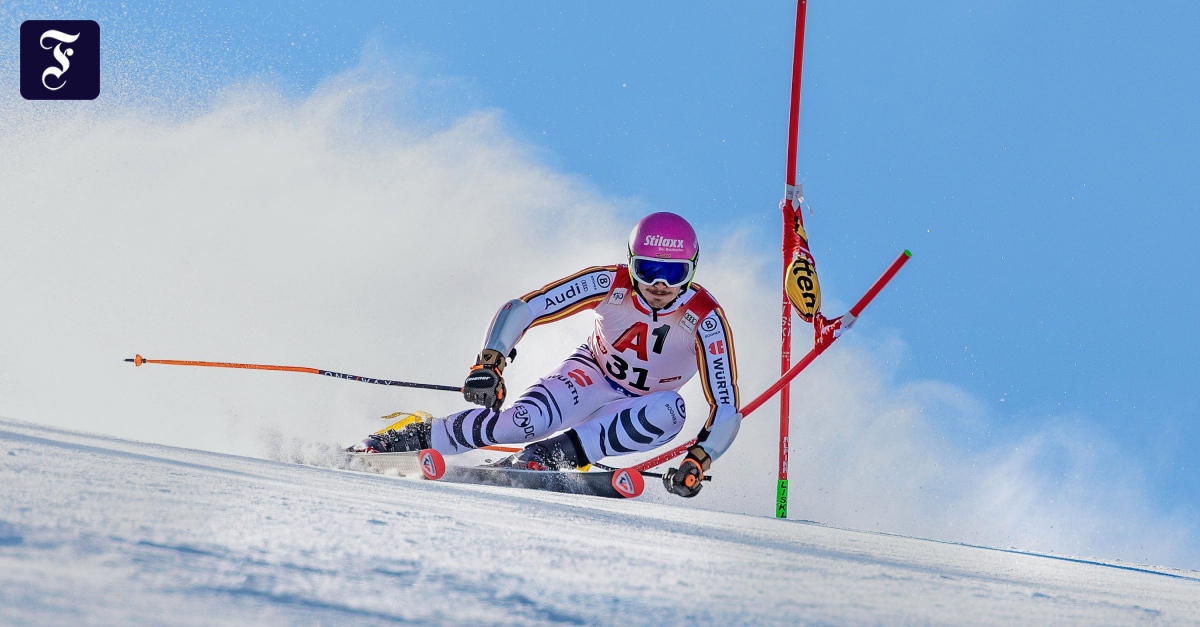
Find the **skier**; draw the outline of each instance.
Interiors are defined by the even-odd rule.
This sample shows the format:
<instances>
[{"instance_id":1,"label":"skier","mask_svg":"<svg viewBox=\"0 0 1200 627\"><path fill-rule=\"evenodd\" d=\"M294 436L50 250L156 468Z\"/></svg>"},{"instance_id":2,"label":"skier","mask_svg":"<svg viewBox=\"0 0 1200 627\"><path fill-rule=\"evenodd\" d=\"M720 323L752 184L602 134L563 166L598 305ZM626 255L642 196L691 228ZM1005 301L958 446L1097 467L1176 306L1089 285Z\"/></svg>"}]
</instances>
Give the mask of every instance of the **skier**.
<instances>
[{"instance_id":1,"label":"skier","mask_svg":"<svg viewBox=\"0 0 1200 627\"><path fill-rule=\"evenodd\" d=\"M482 349L462 388L466 400L482 406L439 418L421 420L371 435L352 450L371 452L415 451L431 447L443 454L455 454L488 445L532 442L506 464L536 470L580 468L606 457L652 450L672 440L682 430L687 409L678 391L698 370L710 409L707 422L678 469L671 468L663 477L667 490L687 498L697 495L710 464L727 450L737 433L741 422L732 338L721 307L703 287L692 283L700 248L693 229L683 217L662 211L642 218L629 236L629 264L591 267L504 304L491 322ZM537 381L507 409L500 409L507 396L502 374L509 359L516 357L514 347L528 328L559 320L588 309L596 311L595 329L588 340L551 373Z\"/></svg>"}]
</instances>

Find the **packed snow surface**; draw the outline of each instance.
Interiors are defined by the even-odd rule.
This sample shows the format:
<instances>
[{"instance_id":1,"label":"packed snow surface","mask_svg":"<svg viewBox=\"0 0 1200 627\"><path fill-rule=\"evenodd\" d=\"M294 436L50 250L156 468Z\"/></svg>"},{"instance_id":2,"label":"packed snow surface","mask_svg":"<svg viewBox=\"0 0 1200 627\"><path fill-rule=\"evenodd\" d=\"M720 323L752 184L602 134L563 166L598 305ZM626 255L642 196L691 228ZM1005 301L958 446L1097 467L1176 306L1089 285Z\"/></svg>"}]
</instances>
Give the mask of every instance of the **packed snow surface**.
<instances>
[{"instance_id":1,"label":"packed snow surface","mask_svg":"<svg viewBox=\"0 0 1200 627\"><path fill-rule=\"evenodd\" d=\"M677 508L643 500L625 501L388 477L335 467L321 467L150 445L0 420L0 624L470 624L1000 624L1200 624L1200 572L1029 554L832 528L817 524ZM346 465L331 451L328 466Z\"/></svg>"}]
</instances>

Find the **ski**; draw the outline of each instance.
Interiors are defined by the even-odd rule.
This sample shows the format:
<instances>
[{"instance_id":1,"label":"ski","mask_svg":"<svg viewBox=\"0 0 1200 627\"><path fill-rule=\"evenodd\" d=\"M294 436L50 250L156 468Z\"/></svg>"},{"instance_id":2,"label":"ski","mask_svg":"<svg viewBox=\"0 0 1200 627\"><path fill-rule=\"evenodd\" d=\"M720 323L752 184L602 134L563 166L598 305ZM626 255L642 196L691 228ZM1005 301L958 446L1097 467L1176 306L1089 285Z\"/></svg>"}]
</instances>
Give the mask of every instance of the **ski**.
<instances>
[{"instance_id":1,"label":"ski","mask_svg":"<svg viewBox=\"0 0 1200 627\"><path fill-rule=\"evenodd\" d=\"M466 483L548 491L613 498L633 498L639 496L644 488L644 481L640 473L627 469L597 472L563 471L545 471L483 466L467 467L449 466L440 480L455 483Z\"/></svg>"},{"instance_id":2,"label":"ski","mask_svg":"<svg viewBox=\"0 0 1200 627\"><path fill-rule=\"evenodd\" d=\"M439 453L430 448L419 452L381 453L351 453L351 457L361 460L380 473L404 476L422 476L427 479L458 483L529 489L612 498L635 498L644 491L644 479L637 470L625 469L597 472L563 471L540 471L488 466L447 466Z\"/></svg>"},{"instance_id":3,"label":"ski","mask_svg":"<svg viewBox=\"0 0 1200 627\"><path fill-rule=\"evenodd\" d=\"M418 452L375 453L357 452L351 452L349 457L362 461L378 473L387 475L411 477L423 476L418 458Z\"/></svg>"}]
</instances>

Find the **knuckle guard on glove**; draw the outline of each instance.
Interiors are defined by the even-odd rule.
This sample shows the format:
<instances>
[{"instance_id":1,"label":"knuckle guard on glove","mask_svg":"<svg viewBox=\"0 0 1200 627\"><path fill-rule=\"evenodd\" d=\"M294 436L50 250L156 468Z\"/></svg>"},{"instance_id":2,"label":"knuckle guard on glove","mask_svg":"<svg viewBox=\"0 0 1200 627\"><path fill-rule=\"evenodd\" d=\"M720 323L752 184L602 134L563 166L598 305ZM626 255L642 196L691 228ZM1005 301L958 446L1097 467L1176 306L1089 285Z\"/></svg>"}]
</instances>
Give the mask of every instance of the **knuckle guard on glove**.
<instances>
[{"instance_id":1,"label":"knuckle guard on glove","mask_svg":"<svg viewBox=\"0 0 1200 627\"><path fill-rule=\"evenodd\" d=\"M499 411L507 393L503 380L502 373L506 363L506 358L499 352L485 348L478 357L463 385L463 396L466 401Z\"/></svg>"},{"instance_id":2,"label":"knuckle guard on glove","mask_svg":"<svg viewBox=\"0 0 1200 627\"><path fill-rule=\"evenodd\" d=\"M686 456L678 469L669 469L663 476L664 485L669 492L687 498L694 497L702 489L705 473L711 465L712 458L704 448L697 444L689 448Z\"/></svg>"},{"instance_id":3,"label":"knuckle guard on glove","mask_svg":"<svg viewBox=\"0 0 1200 627\"><path fill-rule=\"evenodd\" d=\"M692 462L685 462L679 469L671 468L663 477L664 485L669 492L687 498L694 497L703 488L698 468Z\"/></svg>"},{"instance_id":4,"label":"knuckle guard on glove","mask_svg":"<svg viewBox=\"0 0 1200 627\"><path fill-rule=\"evenodd\" d=\"M702 489L704 474L699 462L688 456L678 469L670 469L663 477L664 485L669 492L687 498L694 497Z\"/></svg>"}]
</instances>

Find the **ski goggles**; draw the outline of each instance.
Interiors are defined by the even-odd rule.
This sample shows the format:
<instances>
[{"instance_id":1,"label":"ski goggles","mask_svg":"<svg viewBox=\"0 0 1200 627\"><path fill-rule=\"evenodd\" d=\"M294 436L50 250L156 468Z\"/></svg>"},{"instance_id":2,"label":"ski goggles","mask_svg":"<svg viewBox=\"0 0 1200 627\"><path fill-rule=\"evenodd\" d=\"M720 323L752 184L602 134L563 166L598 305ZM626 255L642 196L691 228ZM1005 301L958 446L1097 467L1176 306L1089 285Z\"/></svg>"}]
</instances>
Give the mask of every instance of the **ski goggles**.
<instances>
[{"instance_id":1,"label":"ski goggles","mask_svg":"<svg viewBox=\"0 0 1200 627\"><path fill-rule=\"evenodd\" d=\"M689 260L666 260L649 257L633 256L630 260L630 270L634 279L641 283L651 285L657 282L665 283L669 287L680 287L690 282L694 273L694 263Z\"/></svg>"}]
</instances>

